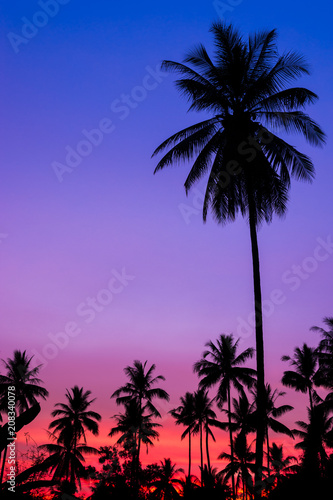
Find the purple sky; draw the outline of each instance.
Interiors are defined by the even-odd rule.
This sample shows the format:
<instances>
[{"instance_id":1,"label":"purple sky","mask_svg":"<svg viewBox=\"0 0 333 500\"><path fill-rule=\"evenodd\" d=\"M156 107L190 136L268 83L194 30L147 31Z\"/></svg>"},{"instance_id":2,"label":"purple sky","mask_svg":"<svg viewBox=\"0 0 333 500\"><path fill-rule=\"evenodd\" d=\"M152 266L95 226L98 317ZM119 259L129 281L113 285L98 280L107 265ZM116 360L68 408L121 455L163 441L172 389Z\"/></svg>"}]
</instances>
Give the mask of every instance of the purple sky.
<instances>
[{"instance_id":1,"label":"purple sky","mask_svg":"<svg viewBox=\"0 0 333 500\"><path fill-rule=\"evenodd\" d=\"M63 400L65 389L77 384L91 390L97 398L95 408L104 418L101 441L112 444L105 436L111 426L110 416L117 411L108 396L125 381L122 370L135 359L157 364L157 372L165 375L172 402L160 405L164 414L178 403L180 395L196 389L197 379L192 373L192 365L201 355L205 342L224 332L243 337L241 349L254 345L253 327L247 326L252 309L252 279L249 231L243 219L221 228L210 219L203 225L200 211L204 181L186 198L183 186L188 168L184 166L153 175L156 159L149 158L156 147L168 136L201 118L195 114L186 114L187 105L174 88L173 75L159 74L157 67L164 58L179 61L194 44L202 41L211 53L212 39L209 28L212 21L220 18L212 2L128 2L112 7L110 2L99 0L93 2L64 1L54 17L37 15L43 3L18 1L2 7L2 60L5 68L2 95L2 215L0 230L2 358L10 357L16 348L45 358L41 376L51 395L40 416L28 430L41 443L47 436L39 431L46 426L54 403ZM245 33L278 27L280 50L299 49L311 64L312 74L299 83L318 93L321 99L308 113L321 124L329 139L323 150L310 148L296 135L288 140L313 158L317 173L314 185L293 184L287 217L261 229L259 235L263 295L266 311L265 323L266 379L276 387L286 366L279 359L305 341L314 346L319 338L308 329L321 323L322 317L332 315L333 230L332 225L332 148L331 141L332 35L329 17L325 15L324 7L283 0L267 8L267 1L244 1L225 14L225 20L233 22ZM303 395L299 398L289 391L289 401L300 403L289 422L302 416ZM26 20L42 24L47 23L31 33ZM156 446L155 457L162 458L169 450ZM56 335L74 327L76 336ZM170 419L164 419L167 431L171 426ZM98 310L91 312L96 297ZM55 347L55 338L64 345ZM181 434L172 427L173 436ZM82 157L72 155L78 149Z\"/></svg>"}]
</instances>

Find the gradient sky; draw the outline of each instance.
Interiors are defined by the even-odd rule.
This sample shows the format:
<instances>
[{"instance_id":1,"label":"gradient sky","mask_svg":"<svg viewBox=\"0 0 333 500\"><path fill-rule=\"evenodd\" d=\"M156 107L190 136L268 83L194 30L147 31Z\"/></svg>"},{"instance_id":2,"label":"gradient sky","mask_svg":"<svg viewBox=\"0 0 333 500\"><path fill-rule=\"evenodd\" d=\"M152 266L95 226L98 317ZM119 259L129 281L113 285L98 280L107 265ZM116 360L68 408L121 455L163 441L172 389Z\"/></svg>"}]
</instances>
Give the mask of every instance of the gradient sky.
<instances>
[{"instance_id":1,"label":"gradient sky","mask_svg":"<svg viewBox=\"0 0 333 500\"><path fill-rule=\"evenodd\" d=\"M187 105L174 88L174 76L155 72L163 58L180 61L189 49L201 41L212 51L211 21L221 18L212 1L124 2L63 0L55 17L36 14L42 10L38 1L1 2L3 83L2 88L2 214L0 232L1 292L1 359L11 356L14 349L26 350L44 364L40 375L51 394L40 415L26 430L40 444L48 439L45 432L54 403L64 400L65 389L76 384L90 390L97 399L94 406L103 416L100 439L89 444L113 444L106 436L113 422L108 418L118 410L108 396L125 381L122 369L137 359L158 365L156 373L165 375L171 403L159 405L164 416L160 442L148 456L148 462L170 456L181 466L186 463L187 445L179 441L180 432L166 415L187 390L194 391L198 381L191 368L203 351L204 343L224 332L243 336L241 347L255 346L252 326L244 326L252 312L252 278L249 230L243 219L222 228L210 219L204 226L200 212L204 181L186 198L183 186L188 167L176 167L152 176L157 159L151 159L152 152L167 136L201 119L194 113L187 114ZM332 315L333 255L324 249L326 241L333 240L332 214L333 200L331 93L333 39L328 1L320 4L283 0L270 5L261 0L244 0L225 14L225 20L235 23L245 34L256 30L278 28L280 50L299 49L311 64L312 74L298 83L316 92L321 98L308 112L321 124L329 139L324 149L313 149L295 135L288 140L313 158L317 174L314 184L293 183L287 217L259 230L263 297L266 301L265 338L267 379L276 388L286 366L279 362L282 354L292 354L294 347L305 342L315 346L319 338L308 330L313 325L320 325L323 317ZM55 162L65 165L66 154L79 146L85 155L71 173L55 174ZM88 314L87 298L103 297L106 302L110 299L103 291L111 280L116 292L104 309ZM288 425L304 415L301 409L307 398L289 392L286 400L298 408L284 420ZM63 348L55 347L52 335L66 343L61 332L76 323L76 333ZM104 134L93 135L96 145L84 150L85 134L101 126ZM292 279L295 265L311 270L296 282ZM278 289L282 304L272 305L271 294ZM118 273L131 276L127 283L114 280ZM26 23L34 19L41 26L33 32ZM221 451L221 439L211 458Z\"/></svg>"}]
</instances>

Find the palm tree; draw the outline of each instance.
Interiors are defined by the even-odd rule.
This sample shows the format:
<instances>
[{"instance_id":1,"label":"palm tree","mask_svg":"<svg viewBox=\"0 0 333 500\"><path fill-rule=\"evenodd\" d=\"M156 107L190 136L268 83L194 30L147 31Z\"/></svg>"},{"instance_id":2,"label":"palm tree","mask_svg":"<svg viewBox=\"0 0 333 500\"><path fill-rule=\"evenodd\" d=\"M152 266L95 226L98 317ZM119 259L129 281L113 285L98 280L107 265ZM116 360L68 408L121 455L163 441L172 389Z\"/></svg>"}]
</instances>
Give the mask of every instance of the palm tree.
<instances>
[{"instance_id":1,"label":"palm tree","mask_svg":"<svg viewBox=\"0 0 333 500\"><path fill-rule=\"evenodd\" d=\"M161 415L152 402L153 399L157 398L169 401L169 396L167 392L160 388L153 387L158 381L166 379L161 375L153 377L153 373L157 366L154 364L146 371L147 360L143 364L139 361L135 360L132 366L127 366L124 371L130 381L115 391L111 396L111 398L116 398L117 405L126 403L132 399L134 399L138 402L140 409L145 404L150 413L157 417L161 417Z\"/></svg>"},{"instance_id":2,"label":"palm tree","mask_svg":"<svg viewBox=\"0 0 333 500\"><path fill-rule=\"evenodd\" d=\"M230 416L232 421L231 426L232 430L237 430L245 435L255 431L255 402L250 403L245 393L240 396L238 400L235 398L232 399L233 403L234 411L231 411ZM229 429L229 421L222 424L224 429ZM228 410L222 409L222 411L228 414Z\"/></svg>"},{"instance_id":3,"label":"palm tree","mask_svg":"<svg viewBox=\"0 0 333 500\"><path fill-rule=\"evenodd\" d=\"M260 482L263 453L264 430L260 423L264 415L263 401L265 388L262 306L257 228L263 221L270 222L274 213L281 216L286 212L287 195L291 177L302 180L311 181L314 175L314 168L311 159L266 128L279 128L286 132L300 132L311 145L321 146L326 138L319 127L303 110L306 105L313 103L317 98L316 94L302 87L288 88L289 83L309 72L304 59L296 53L288 52L279 56L276 45L277 30L253 34L246 42L232 26L219 22L213 24L211 30L215 38L216 54L215 63L209 56L204 46L200 45L190 52L183 63L164 61L161 68L177 72L181 77L177 82L178 89L189 99L191 110L208 112L212 117L178 132L166 140L155 150L154 155L169 149L156 166L154 173L172 164L195 159L185 183L186 194L200 178L209 173L203 208L203 217L205 221L209 207L219 223L235 220L239 213L249 220L253 267L254 296L258 390L258 412L256 449L257 479Z\"/></svg>"},{"instance_id":4,"label":"palm tree","mask_svg":"<svg viewBox=\"0 0 333 500\"><path fill-rule=\"evenodd\" d=\"M333 355L333 317L325 317L323 321L327 328L327 330L320 327L315 326L310 329L312 330L321 333L322 339L319 345L318 354L319 368L315 378L316 385L321 385L329 389L333 390L333 361L332 363Z\"/></svg>"},{"instance_id":5,"label":"palm tree","mask_svg":"<svg viewBox=\"0 0 333 500\"><path fill-rule=\"evenodd\" d=\"M139 415L143 414L143 410L147 409L151 415L161 418L161 414L154 405L152 401L156 398L169 401L169 396L166 391L158 387L153 387L157 382L165 380L164 376L160 375L154 377L153 374L157 366L153 363L150 368L146 370L147 362L146 360L143 364L139 361L135 360L132 366L128 366L123 370L130 381L112 393L111 398L116 398L117 405L124 404L126 405L129 401L134 400L137 402ZM140 459L141 437L141 433L138 434L136 465L138 474Z\"/></svg>"},{"instance_id":6,"label":"palm tree","mask_svg":"<svg viewBox=\"0 0 333 500\"><path fill-rule=\"evenodd\" d=\"M189 451L188 474L187 478L190 482L191 475L191 438L195 422L194 407L194 393L186 392L185 396L180 398L182 404L169 412L173 417L175 419L176 425L184 425L186 428L180 437L182 441L188 434L189 444Z\"/></svg>"},{"instance_id":7,"label":"palm tree","mask_svg":"<svg viewBox=\"0 0 333 500\"><path fill-rule=\"evenodd\" d=\"M284 457L283 449L283 445L279 446L273 442L269 450L270 457L270 461L272 468L272 473L273 471L272 477L274 478L275 484L281 482L281 478L286 474L289 474L295 471L297 467L297 458L294 456L290 456Z\"/></svg>"},{"instance_id":8,"label":"palm tree","mask_svg":"<svg viewBox=\"0 0 333 500\"><path fill-rule=\"evenodd\" d=\"M65 396L67 400L66 404L60 403L56 403L56 409L51 413L52 417L61 417L52 421L49 425L49 429L52 429L58 436L59 442L62 442L69 433L72 437L73 445L72 447L75 453L76 446L81 437L86 445L86 429L95 436L99 434L98 423L101 419L101 415L96 412L89 410L88 409L95 400L96 399L89 399L91 391L84 391L83 387L75 386L69 390L67 388Z\"/></svg>"},{"instance_id":9,"label":"palm tree","mask_svg":"<svg viewBox=\"0 0 333 500\"><path fill-rule=\"evenodd\" d=\"M152 422L153 413L144 415L145 408L140 408L138 403L134 398L125 403L125 413L114 415L117 425L112 428L109 434L110 438L117 434L121 434L117 441L117 444L121 444L127 452L129 452L131 456L131 479L133 488L137 487L140 464L138 452L139 446L141 442L147 446L147 453L148 451L148 446L153 446L153 439L158 439L159 433L155 429L162 425Z\"/></svg>"},{"instance_id":10,"label":"palm tree","mask_svg":"<svg viewBox=\"0 0 333 500\"><path fill-rule=\"evenodd\" d=\"M313 395L318 399L318 397L313 388L315 374L316 374L318 358L318 349L309 347L305 342L302 348L295 347L294 352L294 357L286 356L282 356L282 361L289 361L291 366L295 367L295 370L291 370L285 371L282 380L283 385L290 387L299 392L306 393L307 391L309 395L310 407L312 410L313 406Z\"/></svg>"},{"instance_id":11,"label":"palm tree","mask_svg":"<svg viewBox=\"0 0 333 500\"><path fill-rule=\"evenodd\" d=\"M293 439L294 439L293 433L288 427L277 420L288 412L294 409L291 405L282 405L277 407L275 404L278 398L285 396L286 392L278 391L276 388L273 392L270 384L266 384L265 389L266 389L265 394L265 432L266 442L267 470L270 475L270 457L269 452L270 448L269 439L269 429L276 433L281 433L287 435ZM256 400L256 391L253 391L255 398Z\"/></svg>"},{"instance_id":12,"label":"palm tree","mask_svg":"<svg viewBox=\"0 0 333 500\"><path fill-rule=\"evenodd\" d=\"M216 414L212 408L213 400L209 400L208 393L204 388L199 388L194 394L194 417L195 421L193 429L193 434L199 434L200 440L200 457L201 483L203 486L203 472L204 468L203 459L203 432L205 432L205 437L206 451L208 471L211 471L209 448L209 435L215 441L214 435L210 428L211 426L220 427L220 422L216 418Z\"/></svg>"},{"instance_id":13,"label":"palm tree","mask_svg":"<svg viewBox=\"0 0 333 500\"><path fill-rule=\"evenodd\" d=\"M242 484L243 500L246 500L252 488L252 478L251 473L255 472L255 463L254 465L255 454L251 450L251 444L248 446L246 434L242 433L238 433L233 442L234 455L229 454L224 452L220 454L218 458L224 460L228 460L229 463L223 470L226 480L237 474L236 490L237 492L240 484Z\"/></svg>"},{"instance_id":14,"label":"palm tree","mask_svg":"<svg viewBox=\"0 0 333 500\"><path fill-rule=\"evenodd\" d=\"M39 446L39 449L47 451L49 455L40 466L40 470L48 470L52 474L52 478L57 484L68 483L74 494L77 489L77 486L81 487L81 478L85 477L86 471L84 464L85 461L84 454L98 454L98 450L92 447L76 442L75 448L73 437L70 432L66 436L63 431L58 437L53 433L49 432L50 438L57 442L53 443L50 443Z\"/></svg>"},{"instance_id":15,"label":"palm tree","mask_svg":"<svg viewBox=\"0 0 333 500\"><path fill-rule=\"evenodd\" d=\"M21 415L37 404L39 398L46 399L48 395L48 391L41 386L42 380L37 377L42 366L42 364L32 368L31 364L33 356L29 358L25 351L15 350L12 358L5 360L1 360L6 370L6 375L0 375L0 413L5 412L8 407L8 392L10 387L14 387L15 397L15 408L16 416ZM1 470L0 485L2 482L6 457L7 447L4 447L3 458Z\"/></svg>"},{"instance_id":16,"label":"palm tree","mask_svg":"<svg viewBox=\"0 0 333 500\"><path fill-rule=\"evenodd\" d=\"M160 462L160 466L156 472L155 480L151 483L152 493L154 498L162 500L173 500L180 497L179 491L179 487L181 483L180 479L174 477L181 472L184 473L184 470L181 468L177 468L175 463L174 465L170 458L164 458L164 460Z\"/></svg>"},{"instance_id":17,"label":"palm tree","mask_svg":"<svg viewBox=\"0 0 333 500\"><path fill-rule=\"evenodd\" d=\"M231 461L233 461L233 444L232 433L231 410L231 386L234 386L237 391L242 395L244 394L244 386L251 387L254 383L255 370L242 366L248 358L252 358L254 351L251 347L241 353L237 354L239 340L235 341L232 335L226 335L222 334L217 340L215 345L211 340L206 344L207 350L202 354L202 359L194 364L194 371L198 373L201 378L199 386L205 388L209 388L218 383L218 389L216 398L220 407L226 401L228 405L229 433L231 452ZM232 474L232 483L233 495L235 499L235 489L234 478Z\"/></svg>"},{"instance_id":18,"label":"palm tree","mask_svg":"<svg viewBox=\"0 0 333 500\"><path fill-rule=\"evenodd\" d=\"M1 360L6 370L6 375L0 375L0 407L2 411L7 407L8 387L13 385L15 388L15 402L16 410L20 413L29 408L38 402L38 398L46 399L48 392L45 388L41 387L42 380L37 377L42 365L32 368L31 364L33 357L32 355L29 359L25 351L15 350L12 359L8 357L7 361Z\"/></svg>"},{"instance_id":19,"label":"palm tree","mask_svg":"<svg viewBox=\"0 0 333 500\"><path fill-rule=\"evenodd\" d=\"M293 430L294 434L303 439L294 447L303 451L302 464L302 469L305 477L310 476L314 481L320 477L328 462L327 448L333 448L333 417L329 416L331 409L327 402L323 402L308 409L309 424L303 421L297 421L296 424L301 428Z\"/></svg>"}]
</instances>

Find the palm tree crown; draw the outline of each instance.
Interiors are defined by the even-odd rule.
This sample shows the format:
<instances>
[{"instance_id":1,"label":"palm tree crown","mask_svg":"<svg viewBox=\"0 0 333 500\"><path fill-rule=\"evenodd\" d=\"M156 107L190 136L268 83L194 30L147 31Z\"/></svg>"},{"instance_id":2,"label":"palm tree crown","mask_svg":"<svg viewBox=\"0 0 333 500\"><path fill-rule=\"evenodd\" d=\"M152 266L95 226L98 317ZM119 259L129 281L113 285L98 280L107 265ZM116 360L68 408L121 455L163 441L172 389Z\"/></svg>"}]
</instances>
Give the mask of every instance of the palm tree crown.
<instances>
[{"instance_id":1,"label":"palm tree crown","mask_svg":"<svg viewBox=\"0 0 333 500\"><path fill-rule=\"evenodd\" d=\"M48 392L45 388L41 387L42 380L37 377L42 365L39 365L33 368L31 367L31 363L33 356L29 358L26 353L26 351L15 350L12 359L2 360L6 370L6 375L0 375L0 408L7 407L7 399L6 401L9 386L15 386L16 407L21 412L36 404L38 398L46 399Z\"/></svg>"},{"instance_id":2,"label":"palm tree crown","mask_svg":"<svg viewBox=\"0 0 333 500\"><path fill-rule=\"evenodd\" d=\"M233 336L222 334L217 340L215 344L211 340L205 344L207 348L202 355L202 359L194 364L194 370L201 377L200 384L201 387L209 388L218 383L217 400L221 405L228 400L228 392L232 384L240 394L244 394L244 386L251 387L255 381L255 370L247 367L242 366L248 358L252 358L254 351L251 347L237 355L239 340L234 341Z\"/></svg>"},{"instance_id":3,"label":"palm tree crown","mask_svg":"<svg viewBox=\"0 0 333 500\"><path fill-rule=\"evenodd\" d=\"M289 370L285 371L282 380L283 385L290 387L300 392L304 393L309 392L310 407L313 408L313 397L315 393L313 389L314 379L317 369L318 353L318 349L309 347L305 342L301 348L298 347L294 349L294 357L286 356L282 356L282 361L289 361L291 366L295 367L295 370Z\"/></svg>"},{"instance_id":4,"label":"palm tree crown","mask_svg":"<svg viewBox=\"0 0 333 500\"><path fill-rule=\"evenodd\" d=\"M101 419L101 416L96 412L87 409L96 399L89 399L91 391L84 391L84 389L77 386L74 386L69 392L68 388L65 395L67 399L67 403L58 403L54 406L58 407L50 414L54 417L61 417L52 421L48 427L58 434L59 441L63 441L64 437L69 434L72 436L76 444L82 438L85 444L86 442L86 438L85 431L87 430L94 435L98 435L98 423Z\"/></svg>"},{"instance_id":5,"label":"palm tree crown","mask_svg":"<svg viewBox=\"0 0 333 500\"><path fill-rule=\"evenodd\" d=\"M154 416L161 417L160 413L151 401L156 398L157 398L169 401L169 396L167 392L160 388L153 387L159 380L166 380L161 374L155 377L152 375L156 368L155 363L146 371L147 360L143 364L139 361L135 360L132 366L127 366L124 371L130 381L115 391L111 396L111 398L116 397L116 404L124 404L132 399L136 399L141 407L144 402L147 408Z\"/></svg>"},{"instance_id":6,"label":"palm tree crown","mask_svg":"<svg viewBox=\"0 0 333 500\"><path fill-rule=\"evenodd\" d=\"M197 157L185 182L186 191L211 168L204 202L204 220L210 207L218 221L234 220L238 212L248 214L253 208L256 224L263 220L270 221L274 212L281 216L285 211L290 177L311 181L314 174L313 164L309 158L274 134L272 130L278 127L287 132L300 132L312 145L323 145L324 135L320 128L303 110L305 106L314 102L317 98L316 94L302 87L288 88L288 84L308 72L308 66L300 55L291 51L279 56L276 46L277 30L254 34L246 42L234 27L219 23L214 23L211 30L214 34L216 50L215 63L209 56L204 46L200 45L189 53L183 63L164 61L163 68L181 74L177 86L190 102L190 110L200 111L204 110L212 113L213 117L174 134L157 148L154 155L170 147L169 152L158 163L155 172L173 163Z\"/></svg>"}]
</instances>

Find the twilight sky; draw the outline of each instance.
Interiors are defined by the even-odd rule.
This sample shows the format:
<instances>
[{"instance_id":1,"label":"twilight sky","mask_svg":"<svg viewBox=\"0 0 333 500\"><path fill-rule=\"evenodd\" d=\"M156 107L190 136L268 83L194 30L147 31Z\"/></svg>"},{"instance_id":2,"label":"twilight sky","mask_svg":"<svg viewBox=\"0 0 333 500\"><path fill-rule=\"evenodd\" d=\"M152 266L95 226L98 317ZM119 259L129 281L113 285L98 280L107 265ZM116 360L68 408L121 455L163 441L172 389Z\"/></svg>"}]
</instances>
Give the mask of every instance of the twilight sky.
<instances>
[{"instance_id":1,"label":"twilight sky","mask_svg":"<svg viewBox=\"0 0 333 500\"><path fill-rule=\"evenodd\" d=\"M3 82L2 89L2 215L0 227L1 297L1 359L11 356L14 349L26 350L44 365L40 375L50 393L39 417L26 429L39 444L47 440L45 430L54 403L64 400L65 389L77 384L91 390L97 398L94 408L103 415L100 438L90 444L113 444L106 436L113 422L108 418L118 410L108 396L124 381L123 368L137 359L158 365L156 373L167 377L164 386L171 394L171 403L159 405L163 414L178 405L179 397L198 385L191 366L201 355L205 342L223 332L242 337L242 349L254 345L252 314L252 278L249 230L243 219L222 228L210 219L204 226L200 212L204 181L186 198L183 186L188 167L175 167L152 176L157 159L151 159L152 152L167 136L201 119L194 113L187 114L187 104L174 89L174 76L160 73L158 68L163 59L181 60L187 51L200 41L212 52L211 22L222 17L236 24L245 34L256 30L279 28L279 50L298 49L311 64L312 74L298 82L319 94L320 100L308 112L320 123L328 137L327 146L322 150L309 147L296 135L288 140L313 158L317 174L313 185L293 183L287 217L260 229L259 238L265 318L266 378L277 388L284 368L279 358L304 342L315 345L318 339L308 328L321 324L322 317L332 315L332 275L333 269L331 104L333 39L327 1L320 4L281 0L272 5L260 0L226 1L225 13L215 9L212 1L125 2L62 0L56 2L16 1L1 4ZM170 456L181 466L186 462L186 444L179 443L179 431L166 416L160 442L148 456L148 462ZM284 422L293 424L302 414L303 396L297 397L289 391L288 401L297 407ZM215 455L221 451L221 440Z\"/></svg>"}]
</instances>

